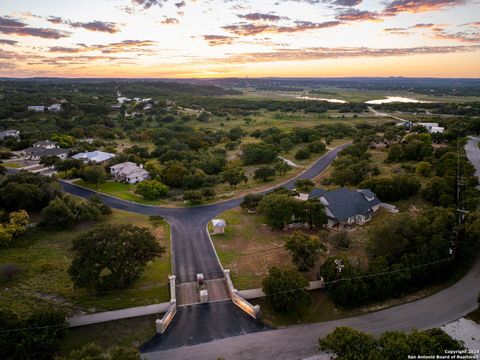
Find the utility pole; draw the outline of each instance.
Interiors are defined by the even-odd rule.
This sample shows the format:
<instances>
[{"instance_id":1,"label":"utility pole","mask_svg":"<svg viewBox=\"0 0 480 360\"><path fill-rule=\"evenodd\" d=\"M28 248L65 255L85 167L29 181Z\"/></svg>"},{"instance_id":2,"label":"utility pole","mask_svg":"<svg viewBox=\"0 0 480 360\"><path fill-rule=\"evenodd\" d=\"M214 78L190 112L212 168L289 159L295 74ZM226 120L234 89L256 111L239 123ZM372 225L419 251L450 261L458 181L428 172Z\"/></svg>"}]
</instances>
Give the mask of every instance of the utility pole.
<instances>
[{"instance_id":1,"label":"utility pole","mask_svg":"<svg viewBox=\"0 0 480 360\"><path fill-rule=\"evenodd\" d=\"M456 199L457 204L456 209L457 219L457 223L453 230L454 232L453 241L451 241L451 246L449 250L449 255L453 258L455 255L455 249L458 242L460 231L461 226L463 222L468 211L463 208L461 198L461 194L462 186L466 185L460 170L460 144L458 139L458 132L457 134L457 164L456 187Z\"/></svg>"}]
</instances>

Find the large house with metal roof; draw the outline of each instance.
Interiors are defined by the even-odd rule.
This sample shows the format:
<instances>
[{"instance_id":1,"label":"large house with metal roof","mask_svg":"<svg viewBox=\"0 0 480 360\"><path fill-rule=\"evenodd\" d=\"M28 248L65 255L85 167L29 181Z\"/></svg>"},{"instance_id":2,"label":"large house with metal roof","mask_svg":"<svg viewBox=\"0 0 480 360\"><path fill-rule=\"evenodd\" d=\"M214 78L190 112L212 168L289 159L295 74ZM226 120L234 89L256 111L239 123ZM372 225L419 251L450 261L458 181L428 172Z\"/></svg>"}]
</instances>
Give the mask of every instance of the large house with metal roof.
<instances>
[{"instance_id":1,"label":"large house with metal roof","mask_svg":"<svg viewBox=\"0 0 480 360\"><path fill-rule=\"evenodd\" d=\"M134 184L140 182L149 178L149 174L140 164L140 166L132 162L123 162L110 167L110 171L113 178L118 181L124 181L130 184Z\"/></svg>"},{"instance_id":2,"label":"large house with metal roof","mask_svg":"<svg viewBox=\"0 0 480 360\"><path fill-rule=\"evenodd\" d=\"M382 203L370 189L364 189L352 190L345 188L329 191L321 189L314 189L309 195L308 199L319 199L324 206L328 220L327 227L336 228L348 227L356 224L363 224L369 221L376 212L382 207Z\"/></svg>"},{"instance_id":3,"label":"large house with metal roof","mask_svg":"<svg viewBox=\"0 0 480 360\"><path fill-rule=\"evenodd\" d=\"M111 159L115 157L116 155L114 154L96 150L97 151L79 153L71 157L73 158L82 160L87 163L101 163Z\"/></svg>"}]
</instances>

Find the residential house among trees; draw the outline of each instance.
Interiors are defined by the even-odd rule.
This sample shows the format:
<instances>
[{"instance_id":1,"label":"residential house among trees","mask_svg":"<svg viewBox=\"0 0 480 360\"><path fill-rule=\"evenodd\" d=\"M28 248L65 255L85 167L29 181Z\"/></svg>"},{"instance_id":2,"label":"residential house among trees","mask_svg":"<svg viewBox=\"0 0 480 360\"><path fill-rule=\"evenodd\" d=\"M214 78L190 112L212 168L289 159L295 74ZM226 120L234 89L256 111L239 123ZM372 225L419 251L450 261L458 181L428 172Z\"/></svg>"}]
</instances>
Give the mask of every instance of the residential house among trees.
<instances>
[{"instance_id":1,"label":"residential house among trees","mask_svg":"<svg viewBox=\"0 0 480 360\"><path fill-rule=\"evenodd\" d=\"M38 141L33 144L33 147L38 148L51 149L55 148L59 148L59 144L57 142L48 140L44 140L46 141Z\"/></svg>"},{"instance_id":2,"label":"residential house among trees","mask_svg":"<svg viewBox=\"0 0 480 360\"><path fill-rule=\"evenodd\" d=\"M85 162L101 163L106 161L116 156L115 154L100 151L96 150L98 151L78 153L71 158L83 160Z\"/></svg>"},{"instance_id":3,"label":"residential house among trees","mask_svg":"<svg viewBox=\"0 0 480 360\"><path fill-rule=\"evenodd\" d=\"M53 112L58 112L62 110L62 105L60 104L53 104L47 107L48 111Z\"/></svg>"},{"instance_id":4,"label":"residential house among trees","mask_svg":"<svg viewBox=\"0 0 480 360\"><path fill-rule=\"evenodd\" d=\"M372 191L368 189L350 190L346 188L342 188L332 191L328 191L321 189L314 189L309 195L309 199L318 199L324 205L328 220L327 226L331 228L339 228L348 227L355 224L363 224L369 221L376 212L378 211L382 204L381 202Z\"/></svg>"},{"instance_id":5,"label":"residential house among trees","mask_svg":"<svg viewBox=\"0 0 480 360\"><path fill-rule=\"evenodd\" d=\"M63 160L67 159L69 155L70 149L61 149L57 142L46 140L44 141L39 141L34 143L33 146L22 150L22 153L26 156L31 160L39 161L43 157L55 156Z\"/></svg>"},{"instance_id":6,"label":"residential house among trees","mask_svg":"<svg viewBox=\"0 0 480 360\"><path fill-rule=\"evenodd\" d=\"M124 181L130 184L134 184L140 182L149 178L149 173L144 169L142 165L138 165L132 162L124 162L110 167L110 171L113 178L118 181Z\"/></svg>"},{"instance_id":7,"label":"residential house among trees","mask_svg":"<svg viewBox=\"0 0 480 360\"><path fill-rule=\"evenodd\" d=\"M440 127L438 123L418 123L419 126L422 126L426 128L429 133L443 133L444 131L444 127Z\"/></svg>"},{"instance_id":8,"label":"residential house among trees","mask_svg":"<svg viewBox=\"0 0 480 360\"><path fill-rule=\"evenodd\" d=\"M28 111L39 112L44 112L45 110L45 106L28 106L27 109Z\"/></svg>"},{"instance_id":9,"label":"residential house among trees","mask_svg":"<svg viewBox=\"0 0 480 360\"><path fill-rule=\"evenodd\" d=\"M18 130L10 129L11 130L0 131L0 141L1 141L8 137L19 138L20 133Z\"/></svg>"}]
</instances>

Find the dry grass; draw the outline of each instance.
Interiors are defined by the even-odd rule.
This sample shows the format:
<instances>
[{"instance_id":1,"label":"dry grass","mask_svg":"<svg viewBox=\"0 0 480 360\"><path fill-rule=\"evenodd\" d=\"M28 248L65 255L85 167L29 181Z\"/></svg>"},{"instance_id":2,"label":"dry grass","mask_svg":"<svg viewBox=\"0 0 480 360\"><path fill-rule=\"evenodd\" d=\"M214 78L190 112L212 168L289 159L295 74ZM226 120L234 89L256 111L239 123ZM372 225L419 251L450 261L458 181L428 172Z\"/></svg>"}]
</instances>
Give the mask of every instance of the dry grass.
<instances>
[{"instance_id":1,"label":"dry grass","mask_svg":"<svg viewBox=\"0 0 480 360\"><path fill-rule=\"evenodd\" d=\"M283 248L288 237L295 230L272 231L264 224L262 215L250 214L239 207L225 212L218 216L227 221L226 234L211 236L223 267L231 270L235 286L240 289L259 288L263 280L268 273L268 269L273 266L294 266L288 251ZM368 263L368 258L365 250L368 230L371 226L375 226L386 218L392 215L382 210L369 223L350 232L351 244L348 249L338 249L328 239L329 231L324 229L311 231L307 229L301 230L308 234L320 237L327 248L327 252L323 255L315 268L304 274L311 280L316 280L319 266L326 257L340 255L349 258L351 262L366 267Z\"/></svg>"}]
</instances>

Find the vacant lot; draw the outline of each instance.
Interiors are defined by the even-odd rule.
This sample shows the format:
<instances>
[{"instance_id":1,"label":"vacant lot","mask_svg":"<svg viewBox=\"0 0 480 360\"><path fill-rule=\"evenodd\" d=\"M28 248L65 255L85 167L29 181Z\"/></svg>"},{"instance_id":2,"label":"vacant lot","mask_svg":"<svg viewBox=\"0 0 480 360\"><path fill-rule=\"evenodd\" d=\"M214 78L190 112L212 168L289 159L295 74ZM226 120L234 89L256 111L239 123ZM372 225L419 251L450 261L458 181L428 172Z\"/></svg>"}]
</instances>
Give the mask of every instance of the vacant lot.
<instances>
[{"instance_id":1,"label":"vacant lot","mask_svg":"<svg viewBox=\"0 0 480 360\"><path fill-rule=\"evenodd\" d=\"M225 234L212 235L213 241L223 267L231 270L235 286L240 289L260 288L263 280L268 273L268 269L273 266L293 266L289 252L283 248L287 238L295 230L272 231L264 224L263 217L258 214L251 214L240 208L235 208L217 216L226 220L227 225ZM338 249L328 241L329 231L324 229L310 230L306 229L301 230L309 234L320 237L327 248L327 255L331 256L338 255L346 256L353 262L366 266L368 262L365 247L367 240L368 229L382 222L385 218L394 215L382 210L366 225L350 231L352 243L348 250ZM313 270L306 272L305 276L311 280L316 280L318 276L318 267L322 260L321 258L317 265Z\"/></svg>"},{"instance_id":2,"label":"vacant lot","mask_svg":"<svg viewBox=\"0 0 480 360\"><path fill-rule=\"evenodd\" d=\"M167 284L168 275L171 271L169 235L169 226L164 222L152 224L146 216L115 210L107 221L122 224L129 223L150 228L154 233L161 245L166 248L166 253L160 258L149 263L146 270L131 289L98 293L83 289L75 289L69 277L67 270L73 258L72 242L75 237L95 225L94 223L80 225L67 231L47 231L39 228L31 230L24 236L16 241L12 247L0 250L0 264L17 264L22 270L18 278L7 283L2 283L0 290L0 308L9 309L21 315L27 314L38 308L47 308L54 304L63 308L71 313L82 311L87 312L94 312L162 302L168 301L169 297Z\"/></svg>"}]
</instances>

